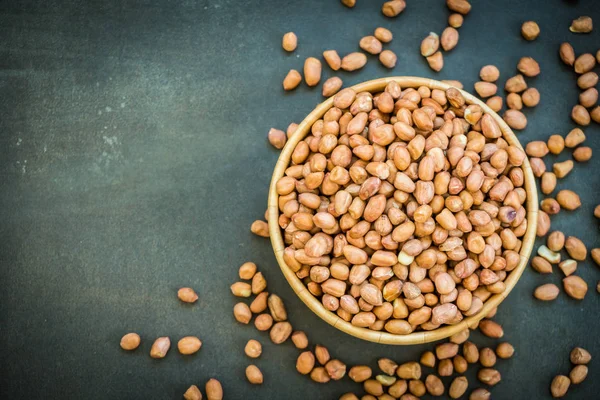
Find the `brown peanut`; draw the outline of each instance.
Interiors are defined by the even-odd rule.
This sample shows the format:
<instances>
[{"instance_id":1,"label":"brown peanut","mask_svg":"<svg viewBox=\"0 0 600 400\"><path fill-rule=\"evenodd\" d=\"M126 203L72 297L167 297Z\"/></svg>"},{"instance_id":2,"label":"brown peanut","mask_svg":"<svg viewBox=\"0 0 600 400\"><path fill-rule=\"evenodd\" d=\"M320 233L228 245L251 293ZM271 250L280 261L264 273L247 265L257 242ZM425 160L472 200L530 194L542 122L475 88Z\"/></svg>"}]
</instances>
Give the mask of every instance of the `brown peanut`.
<instances>
[{"instance_id":1,"label":"brown peanut","mask_svg":"<svg viewBox=\"0 0 600 400\"><path fill-rule=\"evenodd\" d=\"M136 333L128 333L121 338L120 345L121 348L128 351L134 350L138 347L139 347L141 340L140 336Z\"/></svg>"},{"instance_id":2,"label":"brown peanut","mask_svg":"<svg viewBox=\"0 0 600 400\"><path fill-rule=\"evenodd\" d=\"M540 29L538 25L535 21L527 21L522 24L521 29L521 33L524 38L529 41L533 41L534 40L538 37L540 33Z\"/></svg>"},{"instance_id":3,"label":"brown peanut","mask_svg":"<svg viewBox=\"0 0 600 400\"><path fill-rule=\"evenodd\" d=\"M382 43L374 36L366 36L361 39L359 43L359 47L363 50L371 54L376 55L382 52Z\"/></svg>"},{"instance_id":4,"label":"brown peanut","mask_svg":"<svg viewBox=\"0 0 600 400\"><path fill-rule=\"evenodd\" d=\"M327 50L323 52L323 57L331 69L335 71L339 70L341 66L341 59L336 50Z\"/></svg>"},{"instance_id":5,"label":"brown peanut","mask_svg":"<svg viewBox=\"0 0 600 400\"><path fill-rule=\"evenodd\" d=\"M284 35L282 39L282 46L285 51L292 52L297 48L297 37L294 32L289 32L285 34Z\"/></svg>"},{"instance_id":6,"label":"brown peanut","mask_svg":"<svg viewBox=\"0 0 600 400\"><path fill-rule=\"evenodd\" d=\"M202 395L199 389L196 385L191 385L186 391L183 396L185 400L202 400Z\"/></svg>"},{"instance_id":7,"label":"brown peanut","mask_svg":"<svg viewBox=\"0 0 600 400\"><path fill-rule=\"evenodd\" d=\"M169 350L170 346L170 339L167 337L158 337L152 345L150 352L150 356L157 359L164 358Z\"/></svg>"},{"instance_id":8,"label":"brown peanut","mask_svg":"<svg viewBox=\"0 0 600 400\"><path fill-rule=\"evenodd\" d=\"M439 51L430 56L426 57L426 59L430 68L435 71L438 72L442 69L444 64L443 57L442 53Z\"/></svg>"},{"instance_id":9,"label":"brown peanut","mask_svg":"<svg viewBox=\"0 0 600 400\"><path fill-rule=\"evenodd\" d=\"M497 356L503 359L507 359L512 357L514 353L514 347L509 343L507 342L503 342L497 345L496 352Z\"/></svg>"},{"instance_id":10,"label":"brown peanut","mask_svg":"<svg viewBox=\"0 0 600 400\"><path fill-rule=\"evenodd\" d=\"M245 373L246 373L247 380L252 384L262 384L263 382L263 375L259 368L257 366L253 365L249 365L246 369Z\"/></svg>"},{"instance_id":11,"label":"brown peanut","mask_svg":"<svg viewBox=\"0 0 600 400\"><path fill-rule=\"evenodd\" d=\"M558 375L552 380L550 388L551 393L554 398L560 398L566 395L567 392L570 385L570 381L569 378L563 375Z\"/></svg>"},{"instance_id":12,"label":"brown peanut","mask_svg":"<svg viewBox=\"0 0 600 400\"><path fill-rule=\"evenodd\" d=\"M463 22L464 19L462 15L458 13L454 13L450 15L448 19L448 23L451 27L455 28L459 28L462 26Z\"/></svg>"},{"instance_id":13,"label":"brown peanut","mask_svg":"<svg viewBox=\"0 0 600 400\"><path fill-rule=\"evenodd\" d=\"M317 59L313 57L309 57L305 60L304 67L304 75L305 81L308 86L316 86L319 82L321 78L321 71L322 69L321 62Z\"/></svg>"},{"instance_id":14,"label":"brown peanut","mask_svg":"<svg viewBox=\"0 0 600 400\"><path fill-rule=\"evenodd\" d=\"M383 4L382 9L382 13L387 17L395 17L401 13L405 8L406 4L405 0L391 0L393 1L388 1Z\"/></svg>"},{"instance_id":15,"label":"brown peanut","mask_svg":"<svg viewBox=\"0 0 600 400\"><path fill-rule=\"evenodd\" d=\"M562 208L569 210L574 210L580 207L581 205L580 197L574 192L570 190L565 189L558 192L556 199Z\"/></svg>"},{"instance_id":16,"label":"brown peanut","mask_svg":"<svg viewBox=\"0 0 600 400\"><path fill-rule=\"evenodd\" d=\"M207 394L207 400L222 400L223 398L223 391L221 383L217 380L213 378L212 378L208 380L205 386L206 396Z\"/></svg>"},{"instance_id":17,"label":"brown peanut","mask_svg":"<svg viewBox=\"0 0 600 400\"><path fill-rule=\"evenodd\" d=\"M582 382L586 379L588 372L588 367L584 365L576 365L571 371L569 375L569 378L572 384L578 384Z\"/></svg>"},{"instance_id":18,"label":"brown peanut","mask_svg":"<svg viewBox=\"0 0 600 400\"><path fill-rule=\"evenodd\" d=\"M560 291L560 289L555 285L550 283L546 284L540 286L535 289L534 293L534 297L539 300L546 301L550 301L556 299Z\"/></svg>"},{"instance_id":19,"label":"brown peanut","mask_svg":"<svg viewBox=\"0 0 600 400\"><path fill-rule=\"evenodd\" d=\"M442 33L440 40L440 44L445 51L449 51L456 47L458 43L459 39L459 35L458 31L454 28L450 26L451 27L446 27Z\"/></svg>"},{"instance_id":20,"label":"brown peanut","mask_svg":"<svg viewBox=\"0 0 600 400\"><path fill-rule=\"evenodd\" d=\"M239 269L239 275L240 279L248 280L252 279L257 270L257 267L255 263L251 262L247 262L243 264L242 264Z\"/></svg>"},{"instance_id":21,"label":"brown peanut","mask_svg":"<svg viewBox=\"0 0 600 400\"><path fill-rule=\"evenodd\" d=\"M576 347L571 351L570 356L570 360L573 364L580 365L584 365L589 363L591 359L592 358L590 353L586 350L580 347Z\"/></svg>"},{"instance_id":22,"label":"brown peanut","mask_svg":"<svg viewBox=\"0 0 600 400\"><path fill-rule=\"evenodd\" d=\"M297 70L293 69L291 69L286 76L283 81L283 88L287 91L295 89L300 83L302 80L302 78L300 74Z\"/></svg>"},{"instance_id":23,"label":"brown peanut","mask_svg":"<svg viewBox=\"0 0 600 400\"><path fill-rule=\"evenodd\" d=\"M593 27L593 22L591 17L587 16L581 16L573 20L569 29L571 32L578 33L588 33L592 31Z\"/></svg>"},{"instance_id":24,"label":"brown peanut","mask_svg":"<svg viewBox=\"0 0 600 400\"><path fill-rule=\"evenodd\" d=\"M250 297L252 293L251 285L247 283L243 282L237 282L230 286L233 295L237 296L238 297Z\"/></svg>"},{"instance_id":25,"label":"brown peanut","mask_svg":"<svg viewBox=\"0 0 600 400\"><path fill-rule=\"evenodd\" d=\"M393 35L391 31L387 29L382 27L377 27L374 32L374 36L381 42L386 43L391 42L393 38Z\"/></svg>"},{"instance_id":26,"label":"brown peanut","mask_svg":"<svg viewBox=\"0 0 600 400\"><path fill-rule=\"evenodd\" d=\"M332 77L328 79L323 83L322 94L325 97L329 97L333 95L338 92L341 88L343 84L343 81L338 77Z\"/></svg>"},{"instance_id":27,"label":"brown peanut","mask_svg":"<svg viewBox=\"0 0 600 400\"><path fill-rule=\"evenodd\" d=\"M576 148L573 152L573 158L578 162L586 162L590 160L592 156L592 149L589 147L583 146Z\"/></svg>"},{"instance_id":28,"label":"brown peanut","mask_svg":"<svg viewBox=\"0 0 600 400\"><path fill-rule=\"evenodd\" d=\"M559 54L562 61L567 65L571 66L574 64L575 60L575 55L573 47L569 44L569 43L566 42L562 43L559 50Z\"/></svg>"},{"instance_id":29,"label":"brown peanut","mask_svg":"<svg viewBox=\"0 0 600 400\"><path fill-rule=\"evenodd\" d=\"M396 55L393 51L389 50L383 50L379 55L379 59L382 64L383 65L387 68L394 68L396 64L397 60L397 56Z\"/></svg>"},{"instance_id":30,"label":"brown peanut","mask_svg":"<svg viewBox=\"0 0 600 400\"><path fill-rule=\"evenodd\" d=\"M182 288L178 290L178 298L182 301L188 303L193 303L197 301L198 297L196 293L193 289L189 288L185 287L187 288Z\"/></svg>"},{"instance_id":31,"label":"brown peanut","mask_svg":"<svg viewBox=\"0 0 600 400\"><path fill-rule=\"evenodd\" d=\"M348 71L354 71L363 67L367 62L367 57L363 53L355 52L347 55L342 59L341 64L341 69Z\"/></svg>"},{"instance_id":32,"label":"brown peanut","mask_svg":"<svg viewBox=\"0 0 600 400\"><path fill-rule=\"evenodd\" d=\"M446 0L446 4L447 6L450 10L460 14L465 15L469 13L471 8L469 1L465 0Z\"/></svg>"},{"instance_id":33,"label":"brown peanut","mask_svg":"<svg viewBox=\"0 0 600 400\"><path fill-rule=\"evenodd\" d=\"M588 288L586 283L581 277L574 275L563 278L563 286L566 293L571 297L577 300L582 300L585 296L587 292Z\"/></svg>"}]
</instances>

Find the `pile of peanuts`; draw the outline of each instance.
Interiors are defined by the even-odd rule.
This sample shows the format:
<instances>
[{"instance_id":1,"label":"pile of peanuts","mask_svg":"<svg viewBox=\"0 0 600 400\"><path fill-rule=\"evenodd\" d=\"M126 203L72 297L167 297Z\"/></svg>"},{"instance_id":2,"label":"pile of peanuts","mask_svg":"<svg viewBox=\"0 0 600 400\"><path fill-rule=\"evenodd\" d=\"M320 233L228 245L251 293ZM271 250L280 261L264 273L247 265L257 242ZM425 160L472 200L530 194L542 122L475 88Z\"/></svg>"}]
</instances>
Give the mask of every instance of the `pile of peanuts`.
<instances>
[{"instance_id":1,"label":"pile of peanuts","mask_svg":"<svg viewBox=\"0 0 600 400\"><path fill-rule=\"evenodd\" d=\"M479 349L476 344L469 340L471 330L465 329L451 336L448 341L437 345L434 352L428 351L424 352L419 361L410 361L399 364L388 358L380 358L377 363L380 373L375 375L371 367L363 364L350 367L340 360L333 357L327 348L321 345L311 346L304 331L293 331L282 299L274 293L268 293L265 279L253 262L245 262L239 269L239 276L241 280L231 285L232 295L250 301L249 305L242 301L235 304L233 313L236 321L247 326L254 317L254 326L259 331L268 332L272 342L280 346L290 339L297 350L301 351L296 360L296 370L301 374L320 384L341 380L347 377L360 384L366 394L359 398L363 400L386 399L416 400L427 393L433 396L439 396L448 391L448 395L453 399L462 397L469 388L469 382L465 374L469 366L479 363L481 367L477 374L477 378L481 383L490 387L500 382L502 374L496 369L497 359L510 359L515 351L512 345L506 341L498 343L495 350L489 347ZM495 308L486 318L471 328L478 329L488 338L499 339L505 335L501 325L489 319L495 315ZM263 354L261 343L255 339L249 339L244 349L245 354L252 359L262 358ZM252 384L263 384L263 374L256 365L249 365L246 369L247 380ZM490 398L491 394L489 390L480 387L472 390L469 399L474 400L485 400ZM358 400L359 396L351 392L340 395L339 400ZM453 377L447 388L440 377ZM285 329L276 328L274 321L285 324Z\"/></svg>"},{"instance_id":2,"label":"pile of peanuts","mask_svg":"<svg viewBox=\"0 0 600 400\"><path fill-rule=\"evenodd\" d=\"M579 384L585 380L588 374L588 369L587 365L591 360L591 354L586 350L580 347L575 347L570 354L570 362L575 365L571 370L568 377L564 375L557 375L551 382L550 390L553 397L558 398L565 396L571 384Z\"/></svg>"},{"instance_id":3,"label":"pile of peanuts","mask_svg":"<svg viewBox=\"0 0 600 400\"><path fill-rule=\"evenodd\" d=\"M526 155L523 150L506 142L496 121L477 105L468 105L458 89L401 88L396 82L390 82L382 93L356 93L350 88L342 90L333 99L333 107L312 126L310 135L298 143L292 154L292 164L276 184L280 211L279 224L284 231L284 260L326 308L356 326L398 334L408 334L418 329L431 330L445 324L455 324L479 311L490 295L504 292L506 275L518 265L522 237L527 229L523 164Z\"/></svg>"}]
</instances>

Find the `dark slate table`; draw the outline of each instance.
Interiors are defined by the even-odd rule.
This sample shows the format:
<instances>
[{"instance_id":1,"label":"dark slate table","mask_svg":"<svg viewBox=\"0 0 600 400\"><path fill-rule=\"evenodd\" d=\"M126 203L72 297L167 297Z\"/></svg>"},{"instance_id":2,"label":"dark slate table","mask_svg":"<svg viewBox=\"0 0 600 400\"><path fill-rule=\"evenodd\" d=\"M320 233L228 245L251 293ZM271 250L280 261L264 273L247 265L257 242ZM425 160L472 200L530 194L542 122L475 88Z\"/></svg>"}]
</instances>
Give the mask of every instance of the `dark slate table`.
<instances>
[{"instance_id":1,"label":"dark slate table","mask_svg":"<svg viewBox=\"0 0 600 400\"><path fill-rule=\"evenodd\" d=\"M356 50L359 39L381 25L392 30L395 38L388 47L399 55L395 70L385 70L373 56L360 73L339 73L346 85L391 74L462 80L471 91L481 65L497 64L504 79L514 74L519 57L532 56L541 63L542 75L529 81L543 96L539 107L526 111L530 126L518 136L525 142L567 132L575 126L568 116L578 94L574 73L558 60L558 44L570 40L578 53L599 50L600 29L587 36L568 32L571 19L590 14L600 26L600 12L595 1L474 1L472 12L465 20L458 48L445 55L445 67L440 74L432 72L418 53L420 40L430 31L442 32L449 13L442 1L411 1L402 16L389 20L379 13L381 1L359 0L356 9L347 9L337 1L158 1L4 1L0 4L0 209L0 397L4 399L176 399L193 383L200 385L213 376L222 381L227 398L330 399L361 388L349 380L320 385L297 373L294 367L298 352L290 343L275 347L267 336L234 321L229 285L236 280L238 266L249 259L256 262L269 280L269 289L284 298L294 327L306 331L312 343L320 343L348 364L368 363L375 368L377 358L387 356L403 363L434 346L389 347L360 341L338 331L316 317L295 296L280 273L268 241L250 234L249 225L264 214L271 171L279 154L266 142L267 129L300 121L321 99L320 90L303 86L292 93L282 93L281 81L290 68L302 69L303 59L333 47L343 54ZM587 348L594 356L587 381L569 391L569 398L597 398L600 388L599 298L595 289L600 271L591 261L579 264L578 272L591 288L581 303L562 296L548 305L532 299L533 288L548 281L560 284L561 272L545 277L528 270L496 316L516 350L514 359L497 363L503 380L493 391L494 399L550 398L549 385L553 375L570 372L569 351L575 344ZM553 227L582 238L589 247L600 245L593 207L600 202L598 153L589 163L580 165L558 186L580 192L584 205L575 212L564 212L553 218ZM153 338L166 334L175 341L186 335L198 335L204 343L199 355L181 357L174 347L164 360L153 360L147 355ZM252 387L245 380L244 344L252 337L264 343L263 355L256 363L266 375L262 387ZM118 347L122 333L137 331L144 337L140 350L128 355ZM201 298L195 306L183 306L175 297L176 288L189 285L197 289ZM518 34L522 21L533 19L541 25L540 39L528 43ZM288 55L279 47L283 32L296 31L300 43L297 52ZM595 125L586 128L587 144L600 154L600 129ZM482 346L494 343L476 334L474 340ZM467 374L474 388L476 367ZM334 75L326 67L323 78ZM569 159L569 151L557 158Z\"/></svg>"}]
</instances>

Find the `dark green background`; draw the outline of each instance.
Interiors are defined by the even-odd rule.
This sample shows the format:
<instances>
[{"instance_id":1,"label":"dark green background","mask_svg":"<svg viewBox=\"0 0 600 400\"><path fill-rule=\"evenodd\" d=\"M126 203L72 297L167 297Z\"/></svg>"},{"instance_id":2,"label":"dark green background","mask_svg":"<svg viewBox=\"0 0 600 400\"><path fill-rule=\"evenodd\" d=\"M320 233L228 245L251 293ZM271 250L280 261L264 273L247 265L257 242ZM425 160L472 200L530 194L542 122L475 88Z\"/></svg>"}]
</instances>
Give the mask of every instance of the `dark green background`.
<instances>
[{"instance_id":1,"label":"dark green background","mask_svg":"<svg viewBox=\"0 0 600 400\"><path fill-rule=\"evenodd\" d=\"M391 347L367 343L341 333L316 317L297 299L278 270L269 241L249 234L250 223L264 214L271 171L279 154L266 142L267 129L300 121L321 99L320 90L303 87L287 95L280 85L289 68L301 69L305 58L334 47L341 55L358 49L358 40L380 26L391 28L395 38L388 47L398 54L397 68L389 72L371 55L367 67L357 73L338 73L346 85L382 76L411 75L462 80L471 91L481 65L494 64L501 68L501 87L522 56L532 56L541 63L542 75L527 82L541 91L540 106L526 111L530 126L518 136L525 142L567 132L575 126L568 116L578 96L574 73L558 60L558 44L570 40L578 54L600 48L600 14L596 1L476 1L461 30L458 47L445 55L445 69L436 75L418 53L420 41L430 31L442 32L449 14L443 1L412 1L397 19L387 19L380 14L380 1L359 0L356 9L346 9L337 0L305 1L59 1L43 1L3 1L0 5L0 374L0 397L6 399L170 399L179 398L188 386L216 377L223 383L227 398L334 398L347 391L359 391L359 385L347 380L321 386L296 373L294 366L298 352L290 343L277 347L263 334L234 322L229 285L237 279L237 267L246 260L255 261L268 278L270 291L278 293L286 302L292 324L348 364L374 363L382 355L406 362L432 346ZM591 287L584 301L576 302L562 293L556 301L546 305L532 299L533 288L545 282L560 283L561 272L545 277L528 270L496 316L516 350L514 359L498 363L503 380L492 392L495 399L549 398L549 385L554 374L569 373L569 350L579 344L594 355L588 380L569 392L570 398L597 398L600 391L599 297L595 290L600 271L591 261L579 264L578 272ZM585 129L596 156L558 184L582 194L583 206L575 212L564 212L553 218L553 226L583 239L589 247L598 246L598 223L591 214L599 201L600 129L595 124ZM183 357L173 348L164 360L151 360L147 353L155 337L169 335L174 343L184 335L198 335L205 343L196 356ZM256 363L266 375L263 387L251 387L245 379L244 343L251 337L264 343L263 355ZM592 15L599 27L589 36L569 33L569 22L580 15ZM531 18L539 22L542 34L536 42L525 42L518 33L522 22ZM120 337L133 330L144 338L139 351L125 354L119 347ZM175 296L177 288L190 285L198 290L200 299L195 306L183 306ZM300 46L289 55L280 48L281 35L290 30L297 32ZM474 366L468 373L472 388L476 385ZM476 336L477 344L493 343ZM325 67L323 79L334 74ZM567 150L558 159L571 158Z\"/></svg>"}]
</instances>

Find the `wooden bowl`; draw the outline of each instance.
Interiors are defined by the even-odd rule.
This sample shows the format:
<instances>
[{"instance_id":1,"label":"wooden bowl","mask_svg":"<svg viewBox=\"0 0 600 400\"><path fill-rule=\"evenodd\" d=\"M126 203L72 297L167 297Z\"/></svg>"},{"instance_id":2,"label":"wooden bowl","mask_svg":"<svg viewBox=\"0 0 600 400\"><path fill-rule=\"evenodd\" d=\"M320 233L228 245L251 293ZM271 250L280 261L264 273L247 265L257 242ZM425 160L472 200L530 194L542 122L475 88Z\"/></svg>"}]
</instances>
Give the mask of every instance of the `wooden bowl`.
<instances>
[{"instance_id":1,"label":"wooden bowl","mask_svg":"<svg viewBox=\"0 0 600 400\"><path fill-rule=\"evenodd\" d=\"M318 106L301 122L281 153L274 169L269 191L268 204L269 230L272 246L282 272L294 291L309 308L322 319L336 328L351 335L368 341L386 344L402 345L419 344L440 340L475 325L493 309L499 305L515 286L526 266L533 247L536 235L538 208L537 191L533 174L528 159L524 160L522 167L524 174L527 197L526 205L528 226L522 241L520 252L520 261L516 268L510 272L505 281L506 289L503 293L492 295L484 304L480 312L464 319L458 324L445 326L429 331L417 331L407 335L402 335L356 327L325 308L319 300L313 296L302 282L283 260L284 244L281 229L278 223L279 212L276 182L284 175L285 169L289 166L292 153L297 144L307 136L314 122L321 118L332 106L334 98L329 98ZM352 87L357 93L362 91L377 92L383 91L388 82L397 81L402 88L423 86L433 89L446 90L452 86L435 80L416 77L390 77L367 81ZM468 104L477 104L497 122L503 134L504 139L511 145L522 147L515 135L504 121L484 103L472 95L461 90Z\"/></svg>"}]
</instances>

